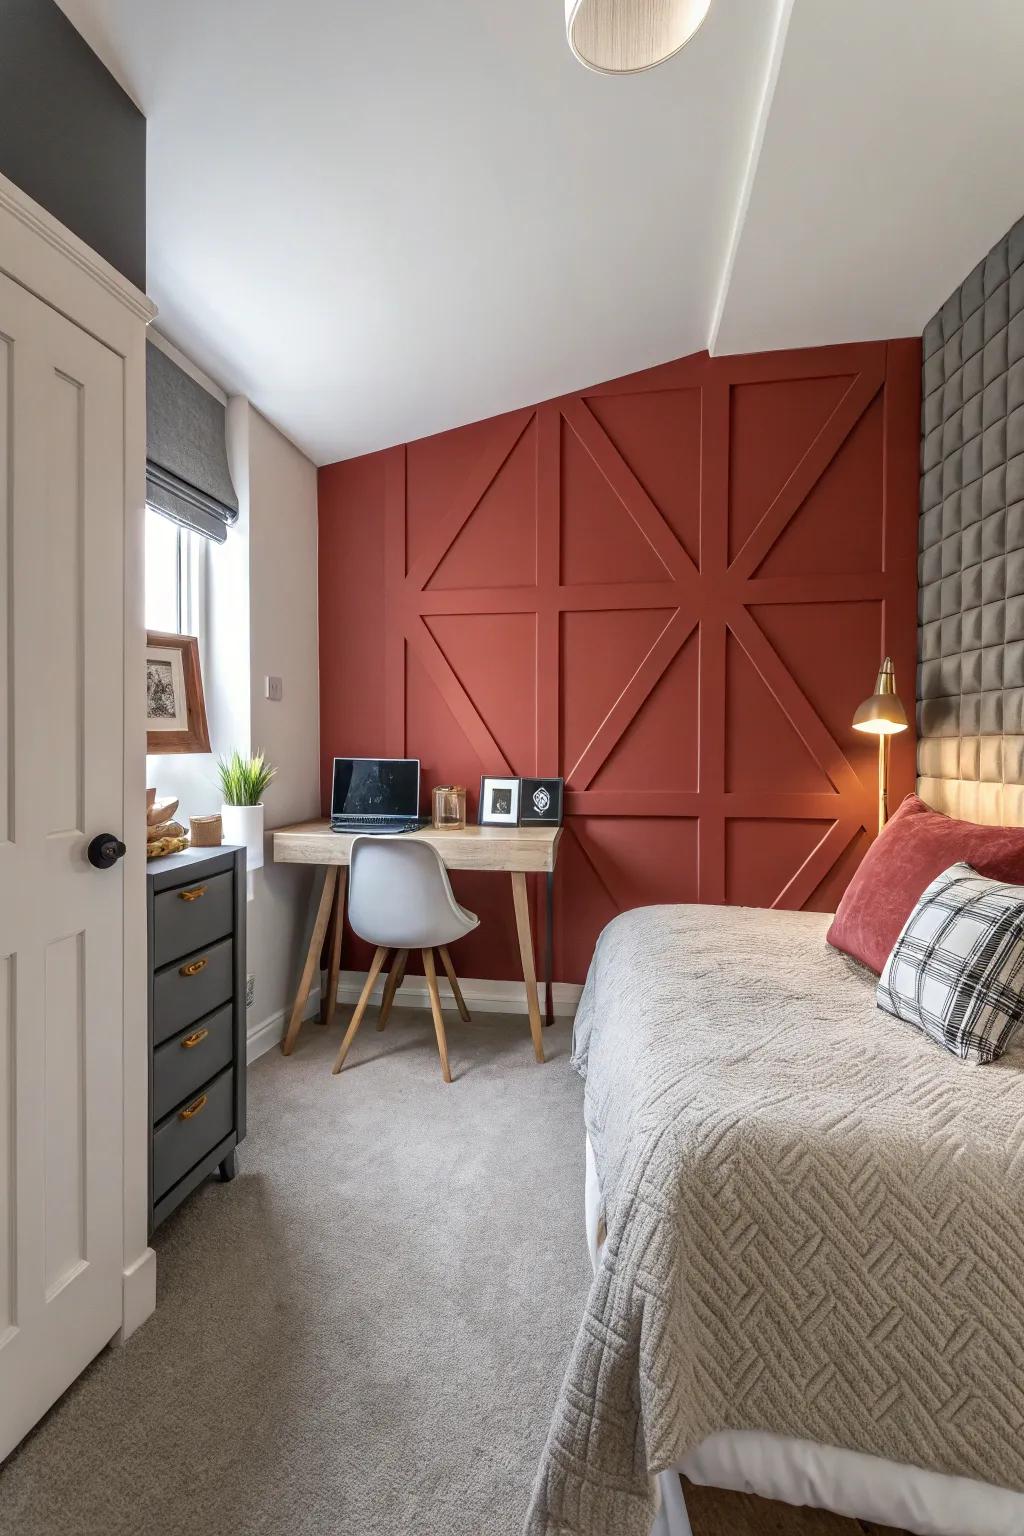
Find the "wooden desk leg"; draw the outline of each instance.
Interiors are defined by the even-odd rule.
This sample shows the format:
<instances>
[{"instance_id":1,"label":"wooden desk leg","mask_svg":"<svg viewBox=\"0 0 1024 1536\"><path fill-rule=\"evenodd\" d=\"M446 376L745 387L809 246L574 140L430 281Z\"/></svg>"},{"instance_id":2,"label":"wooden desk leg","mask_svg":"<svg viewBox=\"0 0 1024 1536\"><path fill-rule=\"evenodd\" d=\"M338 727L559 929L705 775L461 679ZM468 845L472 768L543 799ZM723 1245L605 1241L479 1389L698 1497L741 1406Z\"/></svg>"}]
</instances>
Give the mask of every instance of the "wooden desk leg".
<instances>
[{"instance_id":1,"label":"wooden desk leg","mask_svg":"<svg viewBox=\"0 0 1024 1536\"><path fill-rule=\"evenodd\" d=\"M345 866L339 866L332 912L334 925L332 935L325 997L321 1011L321 1023L328 1027L332 1022L336 1008L344 922L344 908L347 880L347 870Z\"/></svg>"},{"instance_id":2,"label":"wooden desk leg","mask_svg":"<svg viewBox=\"0 0 1024 1536\"><path fill-rule=\"evenodd\" d=\"M546 877L546 896L545 911L546 933L545 970L545 1024L549 1026L554 1023L552 985L553 953L553 927L554 875L553 871L548 871Z\"/></svg>"},{"instance_id":3,"label":"wooden desk leg","mask_svg":"<svg viewBox=\"0 0 1024 1536\"><path fill-rule=\"evenodd\" d=\"M309 945L290 1019L280 1047L284 1055L290 1055L299 1031L312 983L314 973L318 966L323 941L329 918L338 876L338 865L329 865L325 872L324 883Z\"/></svg>"},{"instance_id":4,"label":"wooden desk leg","mask_svg":"<svg viewBox=\"0 0 1024 1536\"><path fill-rule=\"evenodd\" d=\"M545 1062L534 956L525 873L518 871L511 874L516 924L525 984L531 1033L537 1062Z\"/></svg>"},{"instance_id":5,"label":"wooden desk leg","mask_svg":"<svg viewBox=\"0 0 1024 1536\"><path fill-rule=\"evenodd\" d=\"M330 956L336 928L337 904L337 888L336 886L327 929L319 958L319 969L321 973L326 973L330 966ZM317 1021L321 1026L325 1025L327 1020L327 1005L328 989L324 984L321 994L319 1015Z\"/></svg>"}]
</instances>

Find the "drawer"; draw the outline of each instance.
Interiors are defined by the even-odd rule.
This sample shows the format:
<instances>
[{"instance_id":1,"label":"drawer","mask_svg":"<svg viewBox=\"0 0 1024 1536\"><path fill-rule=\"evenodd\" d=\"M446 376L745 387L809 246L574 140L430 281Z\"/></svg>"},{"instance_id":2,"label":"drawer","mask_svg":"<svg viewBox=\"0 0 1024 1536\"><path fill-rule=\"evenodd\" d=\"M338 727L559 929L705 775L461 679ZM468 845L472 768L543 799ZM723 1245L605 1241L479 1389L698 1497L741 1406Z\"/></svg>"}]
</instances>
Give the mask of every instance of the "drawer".
<instances>
[{"instance_id":1,"label":"drawer","mask_svg":"<svg viewBox=\"0 0 1024 1536\"><path fill-rule=\"evenodd\" d=\"M233 1072L230 1068L222 1072L184 1104L167 1116L156 1128L153 1135L153 1200L158 1201L198 1162L232 1131L233 1125Z\"/></svg>"},{"instance_id":2,"label":"drawer","mask_svg":"<svg viewBox=\"0 0 1024 1536\"><path fill-rule=\"evenodd\" d=\"M234 924L234 874L228 870L205 879L200 878L178 887L158 893L154 899L153 965L157 968L211 944L232 932Z\"/></svg>"},{"instance_id":3,"label":"drawer","mask_svg":"<svg viewBox=\"0 0 1024 1536\"><path fill-rule=\"evenodd\" d=\"M231 998L233 989L233 942L229 937L201 951L188 954L154 975L153 1041L154 1047L196 1022Z\"/></svg>"},{"instance_id":4,"label":"drawer","mask_svg":"<svg viewBox=\"0 0 1024 1536\"><path fill-rule=\"evenodd\" d=\"M190 1026L155 1050L153 1064L153 1118L156 1123L232 1062L234 1043L234 1007L229 1003L216 1012Z\"/></svg>"}]
</instances>

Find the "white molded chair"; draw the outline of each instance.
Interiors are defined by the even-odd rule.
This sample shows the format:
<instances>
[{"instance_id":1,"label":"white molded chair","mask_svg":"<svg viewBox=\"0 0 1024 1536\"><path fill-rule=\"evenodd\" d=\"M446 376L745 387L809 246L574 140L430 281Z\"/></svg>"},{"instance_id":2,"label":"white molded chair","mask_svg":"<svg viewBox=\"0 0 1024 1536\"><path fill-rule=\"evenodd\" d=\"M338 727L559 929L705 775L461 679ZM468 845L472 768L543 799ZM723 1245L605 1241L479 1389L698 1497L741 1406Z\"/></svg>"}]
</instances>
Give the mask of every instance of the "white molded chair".
<instances>
[{"instance_id":1,"label":"white molded chair","mask_svg":"<svg viewBox=\"0 0 1024 1536\"><path fill-rule=\"evenodd\" d=\"M366 981L331 1072L340 1072L363 1017L371 992L390 951L394 952L384 991L377 1028L384 1028L411 949L421 949L444 1080L452 1082L433 951L438 950L462 1020L470 1018L446 947L478 926L479 918L456 902L443 861L433 846L405 835L356 837L351 848L348 909L350 925L356 934L376 947Z\"/></svg>"}]
</instances>

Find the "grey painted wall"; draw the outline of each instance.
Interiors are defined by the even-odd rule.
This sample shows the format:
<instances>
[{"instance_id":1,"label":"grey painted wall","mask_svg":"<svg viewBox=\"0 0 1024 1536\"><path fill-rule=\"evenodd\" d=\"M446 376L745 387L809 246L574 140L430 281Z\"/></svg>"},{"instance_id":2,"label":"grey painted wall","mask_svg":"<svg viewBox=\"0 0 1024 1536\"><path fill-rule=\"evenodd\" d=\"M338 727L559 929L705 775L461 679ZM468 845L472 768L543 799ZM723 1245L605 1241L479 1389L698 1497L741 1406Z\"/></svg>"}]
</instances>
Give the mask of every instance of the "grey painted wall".
<instances>
[{"instance_id":1,"label":"grey painted wall","mask_svg":"<svg viewBox=\"0 0 1024 1536\"><path fill-rule=\"evenodd\" d=\"M923 341L923 415L919 591L919 768L922 795L932 804L971 820L1020 825L1024 787L1024 223L1022 219L994 246L926 326Z\"/></svg>"},{"instance_id":2,"label":"grey painted wall","mask_svg":"<svg viewBox=\"0 0 1024 1536\"><path fill-rule=\"evenodd\" d=\"M0 0L0 171L44 207L143 290L146 277L146 119L98 59L53 0Z\"/></svg>"}]
</instances>

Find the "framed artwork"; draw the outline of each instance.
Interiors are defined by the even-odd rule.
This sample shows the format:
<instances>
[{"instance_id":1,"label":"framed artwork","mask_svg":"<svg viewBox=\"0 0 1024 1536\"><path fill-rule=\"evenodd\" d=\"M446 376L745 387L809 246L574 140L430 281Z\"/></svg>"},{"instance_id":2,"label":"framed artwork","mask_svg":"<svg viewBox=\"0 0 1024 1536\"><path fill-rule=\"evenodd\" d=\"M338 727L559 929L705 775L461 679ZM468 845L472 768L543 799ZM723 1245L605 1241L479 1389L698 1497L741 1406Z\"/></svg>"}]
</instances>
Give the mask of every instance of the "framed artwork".
<instances>
[{"instance_id":1,"label":"framed artwork","mask_svg":"<svg viewBox=\"0 0 1024 1536\"><path fill-rule=\"evenodd\" d=\"M201 675L198 640L191 636L148 631L146 648L146 704L147 752L151 754L197 753L211 751Z\"/></svg>"},{"instance_id":2,"label":"framed artwork","mask_svg":"<svg viewBox=\"0 0 1024 1536\"><path fill-rule=\"evenodd\" d=\"M564 782L561 777L548 778L525 778L521 779L520 810L519 825L556 826L561 825L563 813L563 792Z\"/></svg>"},{"instance_id":3,"label":"framed artwork","mask_svg":"<svg viewBox=\"0 0 1024 1536\"><path fill-rule=\"evenodd\" d=\"M520 782L518 778L495 777L483 776L481 782L478 815L478 824L483 825L517 825L519 820Z\"/></svg>"}]
</instances>

